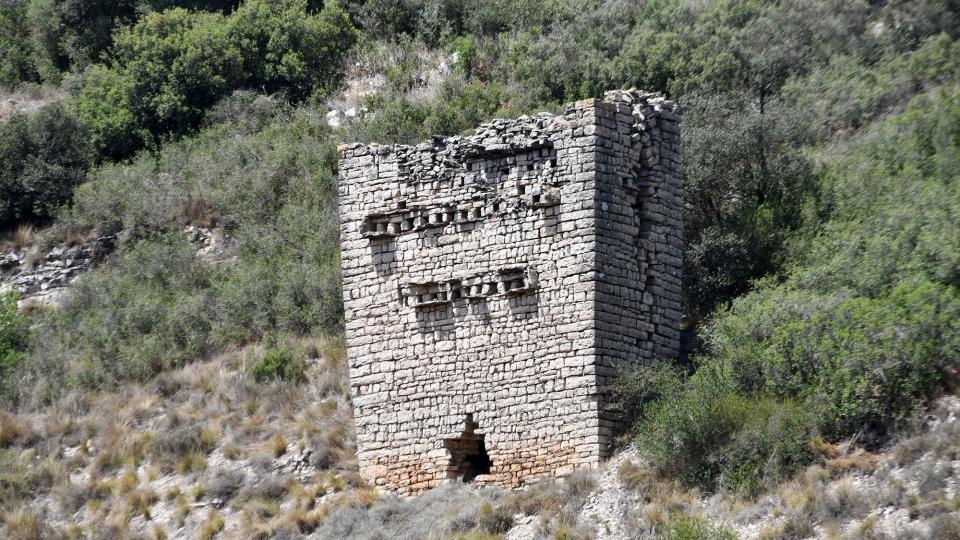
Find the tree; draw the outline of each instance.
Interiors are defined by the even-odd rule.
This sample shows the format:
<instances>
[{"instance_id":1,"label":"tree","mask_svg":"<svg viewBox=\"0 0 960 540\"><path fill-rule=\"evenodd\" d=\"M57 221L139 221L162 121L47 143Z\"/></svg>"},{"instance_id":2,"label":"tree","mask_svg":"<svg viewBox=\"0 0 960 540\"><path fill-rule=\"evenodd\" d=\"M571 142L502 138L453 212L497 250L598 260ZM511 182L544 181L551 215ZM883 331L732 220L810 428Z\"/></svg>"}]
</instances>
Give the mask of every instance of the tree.
<instances>
[{"instance_id":1,"label":"tree","mask_svg":"<svg viewBox=\"0 0 960 540\"><path fill-rule=\"evenodd\" d=\"M33 62L33 44L30 38L27 22L28 18L26 6L22 3L8 3L0 2L0 85L14 87L23 82L34 82L38 80L38 74Z\"/></svg>"},{"instance_id":2,"label":"tree","mask_svg":"<svg viewBox=\"0 0 960 540\"><path fill-rule=\"evenodd\" d=\"M304 99L316 88L331 88L338 80L343 67L344 52L352 47L357 38L356 30L352 27L346 14L335 4L326 5L319 13L308 15L308 4L306 0L246 0L229 18L229 36L243 57L242 76L243 86L271 93L283 92L294 100Z\"/></svg>"},{"instance_id":3,"label":"tree","mask_svg":"<svg viewBox=\"0 0 960 540\"><path fill-rule=\"evenodd\" d=\"M29 5L30 28L38 54L36 61L45 79L56 80L62 72L96 63L110 49L115 28L132 23L136 19L138 2L134 0L118 0L105 2L101 0L30 0Z\"/></svg>"},{"instance_id":4,"label":"tree","mask_svg":"<svg viewBox=\"0 0 960 540\"><path fill-rule=\"evenodd\" d=\"M305 99L316 89L329 88L337 82L342 71L344 54L356 41L356 33L343 12L334 4L327 5L319 13L309 14L306 0L285 0L274 2L247 0L228 16L219 13L195 12L177 8L145 16L131 28L121 30L115 37L113 57L109 64L88 69L78 101L78 108L92 130L99 154L114 159L125 157L143 146L153 146L167 137L177 137L193 132L214 103L236 89L253 89L269 93L283 93L293 100Z\"/></svg>"},{"instance_id":5,"label":"tree","mask_svg":"<svg viewBox=\"0 0 960 540\"><path fill-rule=\"evenodd\" d=\"M11 226L21 221L40 221L48 219L60 205L68 201L75 186L84 181L91 162L91 153L86 128L65 105L59 103L43 107L34 114L16 114L6 124L0 124L0 228Z\"/></svg>"},{"instance_id":6,"label":"tree","mask_svg":"<svg viewBox=\"0 0 960 540\"><path fill-rule=\"evenodd\" d=\"M813 167L800 148L808 139L803 115L784 106L777 100L768 103L761 113L758 103L742 93L692 95L684 98L685 120L682 127L684 144L685 233L687 249L685 279L687 311L693 314L704 313L717 303L721 303L746 290L751 280L776 270L779 252L788 232L798 224L803 202L813 188Z\"/></svg>"}]
</instances>

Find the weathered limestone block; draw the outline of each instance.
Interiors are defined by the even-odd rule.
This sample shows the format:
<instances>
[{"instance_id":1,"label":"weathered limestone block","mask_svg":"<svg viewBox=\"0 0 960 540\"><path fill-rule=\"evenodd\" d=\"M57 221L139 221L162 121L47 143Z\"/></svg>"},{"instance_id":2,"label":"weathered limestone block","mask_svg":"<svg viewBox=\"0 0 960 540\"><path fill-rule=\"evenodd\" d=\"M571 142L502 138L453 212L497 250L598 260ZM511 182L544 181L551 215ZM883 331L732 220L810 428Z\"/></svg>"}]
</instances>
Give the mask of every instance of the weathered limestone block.
<instances>
[{"instance_id":1,"label":"weathered limestone block","mask_svg":"<svg viewBox=\"0 0 960 540\"><path fill-rule=\"evenodd\" d=\"M342 145L340 169L341 243L348 351L361 471L377 486L411 494L455 478L514 487L543 477L564 475L579 467L595 467L606 455L620 424L607 411L604 390L621 362L654 362L679 352L682 189L680 183L679 111L673 103L658 96L633 90L608 92L603 100L591 99L569 104L562 115L542 114L482 124L473 135L452 137L414 146Z\"/></svg>"}]
</instances>

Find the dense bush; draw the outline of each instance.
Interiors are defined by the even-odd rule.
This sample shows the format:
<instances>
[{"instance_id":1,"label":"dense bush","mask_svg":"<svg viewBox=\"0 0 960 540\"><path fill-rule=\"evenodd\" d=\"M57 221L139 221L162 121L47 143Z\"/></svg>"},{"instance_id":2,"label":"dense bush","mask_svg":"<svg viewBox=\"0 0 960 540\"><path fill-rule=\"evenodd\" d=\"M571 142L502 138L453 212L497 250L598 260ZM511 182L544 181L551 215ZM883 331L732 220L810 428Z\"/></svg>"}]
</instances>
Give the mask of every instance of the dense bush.
<instances>
[{"instance_id":1,"label":"dense bush","mask_svg":"<svg viewBox=\"0 0 960 540\"><path fill-rule=\"evenodd\" d=\"M718 320L707 336L715 354L729 363L740 388L749 391L760 390L803 399L821 412L820 426L830 435L841 436L863 431L868 438L887 434L889 429L901 426L911 412L933 395L955 365L960 345L960 326L956 322L960 301L956 289L928 282L907 282L880 298L852 298L822 297L781 287L760 291L735 302L733 309Z\"/></svg>"},{"instance_id":2,"label":"dense bush","mask_svg":"<svg viewBox=\"0 0 960 540\"><path fill-rule=\"evenodd\" d=\"M96 67L86 74L78 100L78 109L93 131L95 145L100 154L114 158L124 157L142 146L154 144L165 137L190 133L198 127L208 108L235 89L248 88L283 93L294 99L302 99L315 89L330 88L337 81L342 68L343 55L355 42L355 33L345 15L335 4L329 4L318 13L308 14L306 0L285 0L281 2L247 0L230 15L206 12L193 12L178 8L148 15L128 29L122 29L116 34L110 64Z\"/></svg>"},{"instance_id":3,"label":"dense bush","mask_svg":"<svg viewBox=\"0 0 960 540\"><path fill-rule=\"evenodd\" d=\"M292 349L286 348L267 348L263 353L261 357L250 366L250 375L259 383L263 383L276 380L299 381L305 379L305 365L302 358L298 357Z\"/></svg>"},{"instance_id":4,"label":"dense bush","mask_svg":"<svg viewBox=\"0 0 960 540\"><path fill-rule=\"evenodd\" d=\"M303 99L316 89L332 89L338 81L342 70L344 53L355 43L356 35L345 13L332 2L326 2L324 8L315 14L309 14L306 0L261 1L245 0L227 20L231 40L237 44L243 59L243 81L239 86L256 89L262 92L283 94L295 101Z\"/></svg>"},{"instance_id":5,"label":"dense bush","mask_svg":"<svg viewBox=\"0 0 960 540\"><path fill-rule=\"evenodd\" d=\"M199 137L167 145L158 156L143 155L132 163L101 168L77 191L75 203L58 221L54 231L60 234L96 230L103 234L124 231L119 252L109 263L87 274L71 291L63 306L45 316L38 329L39 338L27 357L24 370L31 377L21 390L40 402L69 386L108 387L126 379L140 380L229 346L279 334L338 333L343 326L339 271L338 222L335 204L335 152L322 116L305 109L290 110L277 101L242 93L218 106L208 129ZM228 236L226 260L212 266L197 259L194 247L187 244L182 228L198 220L216 223Z\"/></svg>"},{"instance_id":6,"label":"dense bush","mask_svg":"<svg viewBox=\"0 0 960 540\"><path fill-rule=\"evenodd\" d=\"M61 308L50 312L37 331L36 347L27 358L25 368L31 384L18 388L23 395L17 397L41 402L60 393L65 385L92 388L109 386L120 380L144 380L157 373L202 357L211 346L210 333L213 303L208 292L211 285L211 272L196 259L192 248L175 238L164 240L138 243L119 255L108 271L92 272L76 283Z\"/></svg>"},{"instance_id":7,"label":"dense bush","mask_svg":"<svg viewBox=\"0 0 960 540\"><path fill-rule=\"evenodd\" d=\"M797 285L821 291L850 290L859 295L874 297L889 291L902 282L916 277L960 288L960 238L956 233L960 224L960 185L956 180L960 173L960 92L953 88L921 97L904 113L864 131L861 136L838 149L825 169L819 203L819 215L813 219L818 234L804 234L810 246L798 263L793 275Z\"/></svg>"},{"instance_id":8,"label":"dense bush","mask_svg":"<svg viewBox=\"0 0 960 540\"><path fill-rule=\"evenodd\" d=\"M39 78L33 59L33 43L29 34L27 6L20 2L2 2L0 6L0 86L14 87L23 82L36 82Z\"/></svg>"},{"instance_id":9,"label":"dense bush","mask_svg":"<svg viewBox=\"0 0 960 540\"><path fill-rule=\"evenodd\" d=\"M101 153L121 157L115 143L127 138L134 138L131 150L146 143L150 134L185 134L198 124L205 110L241 81L243 58L238 46L229 36L223 16L218 14L190 12L179 8L160 13L151 14L130 29L117 33L111 67L99 68L88 78L78 99L81 112L92 128L97 146ZM115 117L129 114L129 122L116 122ZM120 99L105 103L100 100L115 94Z\"/></svg>"},{"instance_id":10,"label":"dense bush","mask_svg":"<svg viewBox=\"0 0 960 540\"><path fill-rule=\"evenodd\" d=\"M65 73L80 71L103 60L109 53L118 29L132 24L147 13L180 7L192 10L227 12L239 5L240 0L119 0L107 2L100 0L11 0L0 3L0 71L0 85L17 86L24 82L37 82L58 83Z\"/></svg>"},{"instance_id":11,"label":"dense bush","mask_svg":"<svg viewBox=\"0 0 960 540\"><path fill-rule=\"evenodd\" d=\"M686 245L684 283L687 311L692 314L707 313L716 304L722 304L748 288L749 280L776 271L781 264L783 244L800 223L803 204L815 191L813 165L800 146L810 140L806 127L809 123L802 113L782 105L777 99L768 99L763 111L745 94L696 94L683 99L685 117L682 127L684 167L684 232Z\"/></svg>"},{"instance_id":12,"label":"dense bush","mask_svg":"<svg viewBox=\"0 0 960 540\"><path fill-rule=\"evenodd\" d=\"M17 312L18 295L12 292L0 294L0 391L6 395L16 386L15 377L28 342L29 332L26 319Z\"/></svg>"},{"instance_id":13,"label":"dense bush","mask_svg":"<svg viewBox=\"0 0 960 540\"><path fill-rule=\"evenodd\" d=\"M673 393L654 402L645 412L645 419L640 426L637 444L651 465L663 473L709 491L721 487L747 494L753 494L790 476L809 461L808 443L816 432L815 417L801 406L789 401L781 401L758 394L750 395L738 393L728 374L715 366L701 369Z\"/></svg>"},{"instance_id":14,"label":"dense bush","mask_svg":"<svg viewBox=\"0 0 960 540\"><path fill-rule=\"evenodd\" d=\"M288 204L303 204L315 209L333 203L336 155L322 116L305 108L291 112L277 99L240 92L214 108L207 129L198 136L167 145L156 155L142 154L128 163L101 167L93 179L77 191L73 210L63 216L58 225L64 233L92 228L108 233L125 229L136 237L182 225L184 206L190 200L205 200L217 216L217 223L232 232L240 224L273 223L281 209ZM151 182L137 181L147 177Z\"/></svg>"},{"instance_id":15,"label":"dense bush","mask_svg":"<svg viewBox=\"0 0 960 540\"><path fill-rule=\"evenodd\" d=\"M333 208L291 204L278 212L276 219L259 224L247 223L237 233L240 263L223 276L217 287L222 316L217 329L226 339L241 340L256 339L277 332L303 334L316 330L338 332L342 326L342 304L339 269L340 265L337 220L337 214Z\"/></svg>"},{"instance_id":16,"label":"dense bush","mask_svg":"<svg viewBox=\"0 0 960 540\"><path fill-rule=\"evenodd\" d=\"M16 114L0 126L0 228L6 228L22 221L43 221L50 217L59 206L69 200L73 189L85 179L90 163L90 150L86 128L63 104L52 104L44 107L34 114Z\"/></svg>"},{"instance_id":17,"label":"dense bush","mask_svg":"<svg viewBox=\"0 0 960 540\"><path fill-rule=\"evenodd\" d=\"M954 90L918 100L910 110L863 133L830 158L823 176L819 210L811 216L804 237L812 239L794 249L801 250L783 284L771 279L757 283L754 291L735 300L730 308L720 311L702 333L706 346L699 368L675 397L663 397L645 412L638 443L660 470L705 487L719 486L750 491L785 474L810 457L801 443L817 431L832 439L853 436L868 444L883 443L932 397L954 382L960 356L960 291L957 287L960 219L960 197L956 190L960 138L957 134L960 95Z\"/></svg>"},{"instance_id":18,"label":"dense bush","mask_svg":"<svg viewBox=\"0 0 960 540\"><path fill-rule=\"evenodd\" d=\"M28 4L30 21L28 26L37 51L34 60L44 79L56 81L62 72L96 63L110 47L115 28L129 24L136 19L138 2L134 0L119 0L108 2L97 0L29 0Z\"/></svg>"},{"instance_id":19,"label":"dense bush","mask_svg":"<svg viewBox=\"0 0 960 540\"><path fill-rule=\"evenodd\" d=\"M627 362L618 366L617 376L607 390L608 391L611 412L628 423L641 419L649 404L666 396L673 395L681 389L683 380L685 374L670 364L662 363L656 363L647 365Z\"/></svg>"}]
</instances>

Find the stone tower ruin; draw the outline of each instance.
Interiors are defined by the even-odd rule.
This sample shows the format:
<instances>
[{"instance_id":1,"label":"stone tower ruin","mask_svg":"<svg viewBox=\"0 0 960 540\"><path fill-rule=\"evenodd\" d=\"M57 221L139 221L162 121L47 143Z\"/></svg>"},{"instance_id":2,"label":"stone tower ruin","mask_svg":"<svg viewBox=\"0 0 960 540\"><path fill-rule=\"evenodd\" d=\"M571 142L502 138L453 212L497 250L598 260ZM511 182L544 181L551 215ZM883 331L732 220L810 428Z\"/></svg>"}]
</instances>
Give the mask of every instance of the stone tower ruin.
<instances>
[{"instance_id":1,"label":"stone tower ruin","mask_svg":"<svg viewBox=\"0 0 960 540\"><path fill-rule=\"evenodd\" d=\"M351 384L361 472L377 486L410 494L454 478L513 487L546 476L564 475L575 468L596 466L607 454L618 425L606 407L604 390L621 362L651 362L677 355L679 347L682 228L680 117L674 102L634 90L608 92L603 100L590 99L569 104L561 115L545 114L482 124L473 135L438 139L414 146L341 145L340 195L343 288Z\"/></svg>"}]
</instances>

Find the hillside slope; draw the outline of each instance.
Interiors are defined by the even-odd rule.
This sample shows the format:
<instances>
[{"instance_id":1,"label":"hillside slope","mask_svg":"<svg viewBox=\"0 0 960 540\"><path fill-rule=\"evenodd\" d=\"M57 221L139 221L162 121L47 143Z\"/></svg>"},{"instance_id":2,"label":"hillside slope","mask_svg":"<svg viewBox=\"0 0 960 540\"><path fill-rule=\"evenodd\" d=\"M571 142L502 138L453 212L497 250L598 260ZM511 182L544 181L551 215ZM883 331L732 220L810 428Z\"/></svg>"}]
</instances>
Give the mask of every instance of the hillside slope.
<instances>
[{"instance_id":1,"label":"hillside slope","mask_svg":"<svg viewBox=\"0 0 960 540\"><path fill-rule=\"evenodd\" d=\"M955 1L733 0L535 0L518 9L511 0L124 0L13 0L0 3L0 82L17 102L0 104L0 250L0 319L0 528L11 538L235 537L408 538L654 537L665 538L957 538L956 399L960 336L960 5ZM624 365L610 395L632 431L624 435L625 450L604 470L541 483L515 493L453 484L408 500L370 491L356 474L343 354L336 146L345 142L412 143L467 131L492 118L559 110L566 103L631 86L662 93L683 106L685 354L653 366ZM11 288L33 295L67 283L52 305L26 305ZM109 239L107 249L85 250L99 239Z\"/></svg>"},{"instance_id":2,"label":"hillside slope","mask_svg":"<svg viewBox=\"0 0 960 540\"><path fill-rule=\"evenodd\" d=\"M259 356L256 346L173 371L148 384L134 384L109 395L73 394L56 406L38 413L4 414L0 420L2 504L20 503L7 517L2 532L8 538L211 538L219 532L225 538L504 538L514 540L553 538L639 539L644 538L953 538L960 532L960 398L942 397L906 438L881 454L866 452L851 441L818 447L816 463L755 499L731 494L708 496L657 476L632 444L596 471L579 473L561 482L543 482L515 493L455 483L407 500L375 492L357 474L352 455L353 428L341 344L307 339L290 345L308 356L304 382L257 385L244 368Z\"/></svg>"}]
</instances>

